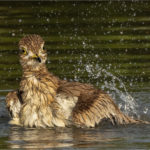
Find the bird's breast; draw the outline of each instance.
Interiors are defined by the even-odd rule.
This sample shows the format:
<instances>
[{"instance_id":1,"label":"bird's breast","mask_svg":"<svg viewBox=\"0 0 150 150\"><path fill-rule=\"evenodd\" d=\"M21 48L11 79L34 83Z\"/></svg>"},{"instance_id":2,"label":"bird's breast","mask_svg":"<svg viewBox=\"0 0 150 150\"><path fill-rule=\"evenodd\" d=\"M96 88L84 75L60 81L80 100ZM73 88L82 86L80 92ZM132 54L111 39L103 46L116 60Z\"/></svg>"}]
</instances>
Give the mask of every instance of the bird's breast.
<instances>
[{"instance_id":1,"label":"bird's breast","mask_svg":"<svg viewBox=\"0 0 150 150\"><path fill-rule=\"evenodd\" d=\"M23 80L21 82L20 88L23 92L22 97L23 97L23 101L27 103L27 102L32 103L34 103L36 105L49 105L53 100L54 102L54 97L56 92L55 91L55 90L52 85L51 87L49 84L51 83L47 82L40 80L39 80L34 76L30 76L32 77L26 78Z\"/></svg>"}]
</instances>

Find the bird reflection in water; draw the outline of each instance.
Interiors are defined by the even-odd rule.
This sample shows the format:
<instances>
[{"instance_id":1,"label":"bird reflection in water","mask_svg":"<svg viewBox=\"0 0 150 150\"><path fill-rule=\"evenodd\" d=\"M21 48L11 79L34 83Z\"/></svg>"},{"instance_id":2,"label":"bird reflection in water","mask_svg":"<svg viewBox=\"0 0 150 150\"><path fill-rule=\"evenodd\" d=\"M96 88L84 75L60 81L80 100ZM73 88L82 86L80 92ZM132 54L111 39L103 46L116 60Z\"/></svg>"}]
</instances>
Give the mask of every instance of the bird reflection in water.
<instances>
[{"instance_id":1,"label":"bird reflection in water","mask_svg":"<svg viewBox=\"0 0 150 150\"><path fill-rule=\"evenodd\" d=\"M117 140L119 140L114 138L116 133L114 132L113 131L110 137L110 132L108 132L105 130L102 131L102 130L98 128L94 129L90 129L86 128L87 129L71 128L60 128L46 129L24 128L13 126L12 128L11 126L10 136L9 138L10 148L56 148L63 147L61 148L68 147L72 147L76 148L83 147L94 147L105 146L102 144L112 141Z\"/></svg>"}]
</instances>

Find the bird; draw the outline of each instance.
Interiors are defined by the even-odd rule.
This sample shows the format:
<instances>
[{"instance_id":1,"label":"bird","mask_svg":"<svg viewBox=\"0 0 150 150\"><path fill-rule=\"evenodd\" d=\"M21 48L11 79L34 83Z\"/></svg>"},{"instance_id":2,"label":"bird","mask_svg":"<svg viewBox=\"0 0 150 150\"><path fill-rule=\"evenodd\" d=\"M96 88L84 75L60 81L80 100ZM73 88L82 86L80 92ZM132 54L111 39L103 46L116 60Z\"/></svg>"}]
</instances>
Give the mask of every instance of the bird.
<instances>
[{"instance_id":1,"label":"bird","mask_svg":"<svg viewBox=\"0 0 150 150\"><path fill-rule=\"evenodd\" d=\"M95 127L99 125L103 125L103 123L108 122L114 125L122 125L140 123L148 123L148 122L135 119L123 113L114 102L110 96L102 90L97 88L90 84L63 80L49 72L46 66L47 56L47 52L44 48L44 41L40 35L30 34L23 37L19 42L19 51L20 63L22 67L22 76L19 87L18 89L8 93L6 97L6 106L8 110L12 120L8 123L31 128L61 127L65 127L74 126L84 128L84 127L91 128Z\"/></svg>"}]
</instances>

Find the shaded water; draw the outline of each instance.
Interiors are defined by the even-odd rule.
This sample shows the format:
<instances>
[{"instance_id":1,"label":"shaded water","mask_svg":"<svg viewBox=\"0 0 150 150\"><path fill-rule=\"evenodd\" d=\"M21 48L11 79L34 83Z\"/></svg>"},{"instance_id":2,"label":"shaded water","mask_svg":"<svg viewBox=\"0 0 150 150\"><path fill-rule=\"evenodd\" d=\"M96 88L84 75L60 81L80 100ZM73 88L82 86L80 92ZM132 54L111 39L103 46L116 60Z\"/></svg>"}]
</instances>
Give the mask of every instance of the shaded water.
<instances>
[{"instance_id":1,"label":"shaded water","mask_svg":"<svg viewBox=\"0 0 150 150\"><path fill-rule=\"evenodd\" d=\"M150 76L150 25L150 2L144 1L142 2L0 2L0 91L0 148L38 148L67 147L71 149L77 148L81 149L85 147L91 149L150 149L150 126L146 125L119 127L98 127L95 129L79 129L75 128L55 129L25 129L18 127L8 125L8 114L5 108L4 100L7 93L12 90L18 88L21 75L21 69L18 56L18 40L24 35L33 33L40 34L45 41L45 47L48 51L48 60L47 65L49 70L61 78L94 84L95 86L104 90L110 94L115 100L115 101L124 112L130 115L146 120L150 120L150 84L149 80Z\"/></svg>"}]
</instances>

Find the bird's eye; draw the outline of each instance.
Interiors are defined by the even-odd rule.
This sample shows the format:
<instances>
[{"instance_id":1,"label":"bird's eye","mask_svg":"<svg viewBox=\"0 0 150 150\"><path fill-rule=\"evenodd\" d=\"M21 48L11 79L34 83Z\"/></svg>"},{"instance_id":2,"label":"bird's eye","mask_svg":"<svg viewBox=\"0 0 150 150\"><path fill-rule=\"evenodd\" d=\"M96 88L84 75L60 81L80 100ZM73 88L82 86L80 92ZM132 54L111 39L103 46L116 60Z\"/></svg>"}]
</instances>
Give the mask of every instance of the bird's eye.
<instances>
[{"instance_id":1,"label":"bird's eye","mask_svg":"<svg viewBox=\"0 0 150 150\"><path fill-rule=\"evenodd\" d=\"M45 47L43 45L43 50L45 50Z\"/></svg>"},{"instance_id":2,"label":"bird's eye","mask_svg":"<svg viewBox=\"0 0 150 150\"><path fill-rule=\"evenodd\" d=\"M24 49L22 49L21 52L22 53L25 55L27 54L27 51Z\"/></svg>"}]
</instances>

